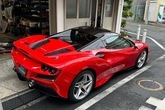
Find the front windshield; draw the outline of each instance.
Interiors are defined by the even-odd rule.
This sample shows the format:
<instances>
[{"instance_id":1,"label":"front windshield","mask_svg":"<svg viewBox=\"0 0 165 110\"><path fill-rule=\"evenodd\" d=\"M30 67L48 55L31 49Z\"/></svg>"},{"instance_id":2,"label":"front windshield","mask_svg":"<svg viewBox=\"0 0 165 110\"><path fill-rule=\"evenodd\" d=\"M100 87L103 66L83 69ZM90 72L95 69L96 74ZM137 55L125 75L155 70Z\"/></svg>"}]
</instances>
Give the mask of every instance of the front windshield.
<instances>
[{"instance_id":1,"label":"front windshield","mask_svg":"<svg viewBox=\"0 0 165 110\"><path fill-rule=\"evenodd\" d=\"M53 35L48 38L55 38L60 39L72 45L73 45L73 47L77 50L78 50L82 47L88 44L92 41L96 39L96 37L86 33L80 31L75 29L71 29L73 30L69 30Z\"/></svg>"}]
</instances>

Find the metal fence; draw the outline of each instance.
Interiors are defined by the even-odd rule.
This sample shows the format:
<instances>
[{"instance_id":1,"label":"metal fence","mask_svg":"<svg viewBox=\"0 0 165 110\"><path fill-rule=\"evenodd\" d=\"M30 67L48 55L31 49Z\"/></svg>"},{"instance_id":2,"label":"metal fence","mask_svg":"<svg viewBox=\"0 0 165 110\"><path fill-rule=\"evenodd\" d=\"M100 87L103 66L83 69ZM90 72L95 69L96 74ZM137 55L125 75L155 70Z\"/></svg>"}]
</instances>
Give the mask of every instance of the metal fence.
<instances>
[{"instance_id":1,"label":"metal fence","mask_svg":"<svg viewBox=\"0 0 165 110\"><path fill-rule=\"evenodd\" d=\"M133 13L134 14L132 18L130 18L131 20L142 21L144 16L145 9L145 5L133 5L131 9L130 8L131 13L132 11Z\"/></svg>"}]
</instances>

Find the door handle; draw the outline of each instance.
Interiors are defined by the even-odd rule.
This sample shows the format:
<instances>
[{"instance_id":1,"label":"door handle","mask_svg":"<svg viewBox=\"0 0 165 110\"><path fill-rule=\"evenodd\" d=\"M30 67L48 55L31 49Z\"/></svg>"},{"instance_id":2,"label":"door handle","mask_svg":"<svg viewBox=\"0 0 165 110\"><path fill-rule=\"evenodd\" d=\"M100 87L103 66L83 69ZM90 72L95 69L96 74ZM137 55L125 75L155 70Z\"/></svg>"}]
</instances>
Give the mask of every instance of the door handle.
<instances>
[{"instance_id":1,"label":"door handle","mask_svg":"<svg viewBox=\"0 0 165 110\"><path fill-rule=\"evenodd\" d=\"M103 53L98 53L94 56L101 58L104 58L105 54Z\"/></svg>"}]
</instances>

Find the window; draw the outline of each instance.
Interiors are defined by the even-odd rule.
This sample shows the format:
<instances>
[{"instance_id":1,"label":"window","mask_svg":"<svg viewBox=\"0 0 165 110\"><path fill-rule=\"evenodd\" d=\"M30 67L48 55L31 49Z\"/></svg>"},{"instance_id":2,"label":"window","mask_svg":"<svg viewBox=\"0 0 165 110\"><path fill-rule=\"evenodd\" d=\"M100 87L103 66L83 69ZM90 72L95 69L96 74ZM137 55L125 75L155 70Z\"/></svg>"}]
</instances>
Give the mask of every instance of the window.
<instances>
[{"instance_id":1,"label":"window","mask_svg":"<svg viewBox=\"0 0 165 110\"><path fill-rule=\"evenodd\" d=\"M81 30L75 29L71 29L73 30L67 30L60 33L55 34L49 37L49 39L59 39L71 45L77 50L78 50L84 46L87 45L96 39L96 37L91 35L84 32L79 31ZM102 46L103 45L98 42L97 44L93 45L90 46L90 48L94 48L98 47L99 48L98 46ZM88 48L86 48L82 50L88 49Z\"/></svg>"},{"instance_id":2,"label":"window","mask_svg":"<svg viewBox=\"0 0 165 110\"><path fill-rule=\"evenodd\" d=\"M76 17L81 18L89 18L90 16L90 11L91 7L90 9L91 4L91 0L66 0L66 18L78 18Z\"/></svg>"},{"instance_id":3,"label":"window","mask_svg":"<svg viewBox=\"0 0 165 110\"><path fill-rule=\"evenodd\" d=\"M76 18L77 16L77 4L76 0L66 0L66 18Z\"/></svg>"},{"instance_id":4,"label":"window","mask_svg":"<svg viewBox=\"0 0 165 110\"><path fill-rule=\"evenodd\" d=\"M106 47L104 45L100 39L99 40L95 39L98 40L85 47L80 50L82 51L93 50L102 48Z\"/></svg>"},{"instance_id":5,"label":"window","mask_svg":"<svg viewBox=\"0 0 165 110\"><path fill-rule=\"evenodd\" d=\"M89 18L90 14L90 1L92 0L79 0L79 18Z\"/></svg>"},{"instance_id":6,"label":"window","mask_svg":"<svg viewBox=\"0 0 165 110\"><path fill-rule=\"evenodd\" d=\"M117 35L109 37L105 40L106 48L109 49L118 49L127 48L132 46L131 43L124 38Z\"/></svg>"},{"instance_id":7,"label":"window","mask_svg":"<svg viewBox=\"0 0 165 110\"><path fill-rule=\"evenodd\" d=\"M71 42L70 36L71 30L68 30L66 31L52 35L51 37L54 38L59 38L65 41L70 42Z\"/></svg>"},{"instance_id":8,"label":"window","mask_svg":"<svg viewBox=\"0 0 165 110\"><path fill-rule=\"evenodd\" d=\"M113 1L115 0L105 0L106 3L105 6L106 4L105 9L105 17L112 17L113 8L113 4L114 2Z\"/></svg>"}]
</instances>

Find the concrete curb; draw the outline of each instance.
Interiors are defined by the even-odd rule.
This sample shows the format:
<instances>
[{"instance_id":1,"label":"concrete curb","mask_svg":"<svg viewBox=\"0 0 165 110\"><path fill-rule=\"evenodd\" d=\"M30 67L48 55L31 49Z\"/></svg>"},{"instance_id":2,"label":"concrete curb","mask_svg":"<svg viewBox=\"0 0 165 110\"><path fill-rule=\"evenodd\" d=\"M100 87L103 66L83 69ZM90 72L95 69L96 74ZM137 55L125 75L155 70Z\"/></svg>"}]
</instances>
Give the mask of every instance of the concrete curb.
<instances>
[{"instance_id":1,"label":"concrete curb","mask_svg":"<svg viewBox=\"0 0 165 110\"><path fill-rule=\"evenodd\" d=\"M1 99L0 100L0 110L3 110Z\"/></svg>"},{"instance_id":2,"label":"concrete curb","mask_svg":"<svg viewBox=\"0 0 165 110\"><path fill-rule=\"evenodd\" d=\"M156 23L152 22L150 22L149 21L148 26L154 26L158 27L165 28L165 24L163 24L155 22ZM147 26L148 25L144 23L146 22L140 21L140 22L128 20L127 24L128 23L132 24L130 23L136 24L143 25Z\"/></svg>"},{"instance_id":3,"label":"concrete curb","mask_svg":"<svg viewBox=\"0 0 165 110\"><path fill-rule=\"evenodd\" d=\"M24 105L38 98L43 96L45 94L43 94L37 90L33 89L35 90L29 90L31 91L27 90L26 90L22 92L16 94L12 96L8 97L4 99L2 99L2 104L3 108L2 110L4 109L5 110L12 110ZM0 109L1 110L1 108Z\"/></svg>"}]
</instances>

